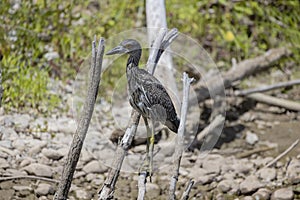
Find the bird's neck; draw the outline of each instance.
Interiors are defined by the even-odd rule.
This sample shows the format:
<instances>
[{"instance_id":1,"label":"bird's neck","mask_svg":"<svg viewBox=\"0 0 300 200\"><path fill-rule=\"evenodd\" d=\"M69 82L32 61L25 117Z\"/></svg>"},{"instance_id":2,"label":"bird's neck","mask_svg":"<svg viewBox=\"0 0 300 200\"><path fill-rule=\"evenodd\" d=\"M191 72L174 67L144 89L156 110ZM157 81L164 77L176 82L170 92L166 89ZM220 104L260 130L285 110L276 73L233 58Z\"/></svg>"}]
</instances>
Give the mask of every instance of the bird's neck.
<instances>
[{"instance_id":1,"label":"bird's neck","mask_svg":"<svg viewBox=\"0 0 300 200\"><path fill-rule=\"evenodd\" d=\"M127 63L127 71L132 69L133 68L138 67L139 62L141 55L141 50L137 50L133 52L132 52L129 57Z\"/></svg>"}]
</instances>

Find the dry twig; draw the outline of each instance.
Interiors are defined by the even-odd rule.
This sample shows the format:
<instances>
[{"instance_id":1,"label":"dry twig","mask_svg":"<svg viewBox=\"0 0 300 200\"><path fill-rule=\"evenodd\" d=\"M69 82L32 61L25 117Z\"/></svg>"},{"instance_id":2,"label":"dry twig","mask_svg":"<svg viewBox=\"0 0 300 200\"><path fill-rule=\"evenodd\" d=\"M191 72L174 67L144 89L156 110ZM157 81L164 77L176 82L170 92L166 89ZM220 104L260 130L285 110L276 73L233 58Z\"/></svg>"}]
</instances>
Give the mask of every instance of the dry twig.
<instances>
[{"instance_id":1,"label":"dry twig","mask_svg":"<svg viewBox=\"0 0 300 200\"><path fill-rule=\"evenodd\" d=\"M224 116L220 115L217 115L209 125L210 126L205 127L197 136L197 140L199 141L201 140L210 133L212 132L221 125L223 125L225 119Z\"/></svg>"},{"instance_id":2,"label":"dry twig","mask_svg":"<svg viewBox=\"0 0 300 200\"><path fill-rule=\"evenodd\" d=\"M238 96L243 96L248 95L253 93L264 92L280 88L287 87L300 84L300 80L298 79L299 80L294 80L286 82L283 82L267 86L260 87L251 89L243 90L239 90L234 92L235 95Z\"/></svg>"},{"instance_id":3,"label":"dry twig","mask_svg":"<svg viewBox=\"0 0 300 200\"><path fill-rule=\"evenodd\" d=\"M274 164L283 157L287 154L294 148L296 147L299 142L299 139L297 140L288 147L284 152L279 155L273 160L270 162L265 166L262 168L267 168L273 165Z\"/></svg>"},{"instance_id":4,"label":"dry twig","mask_svg":"<svg viewBox=\"0 0 300 200\"><path fill-rule=\"evenodd\" d=\"M49 182L55 183L59 183L61 181L57 180L43 177L35 176L26 175L22 175L20 176L14 176L0 177L0 182L13 180L24 179L39 180Z\"/></svg>"},{"instance_id":5,"label":"dry twig","mask_svg":"<svg viewBox=\"0 0 300 200\"><path fill-rule=\"evenodd\" d=\"M104 50L104 39L102 38L100 39L97 50L96 47L96 36L92 44L92 60L89 75L88 93L85 102L80 118L77 128L76 132L73 137L72 143L70 148L66 162L63 169L61 180L59 184L58 189L54 197L55 200L63 200L67 199L68 194L71 184L77 163L79 159L80 154L83 144L87 132L94 108L94 106L96 99L101 76L102 61Z\"/></svg>"},{"instance_id":6,"label":"dry twig","mask_svg":"<svg viewBox=\"0 0 300 200\"><path fill-rule=\"evenodd\" d=\"M189 97L189 93L190 85L194 79L188 77L187 73L183 72L183 96L180 121L180 125L179 125L175 151L173 159L174 159L172 174L170 182L169 199L171 200L175 200L176 198L175 192L176 190L176 185L178 180L180 163L181 161L182 154L184 150L184 141L185 125L188 107Z\"/></svg>"}]
</instances>

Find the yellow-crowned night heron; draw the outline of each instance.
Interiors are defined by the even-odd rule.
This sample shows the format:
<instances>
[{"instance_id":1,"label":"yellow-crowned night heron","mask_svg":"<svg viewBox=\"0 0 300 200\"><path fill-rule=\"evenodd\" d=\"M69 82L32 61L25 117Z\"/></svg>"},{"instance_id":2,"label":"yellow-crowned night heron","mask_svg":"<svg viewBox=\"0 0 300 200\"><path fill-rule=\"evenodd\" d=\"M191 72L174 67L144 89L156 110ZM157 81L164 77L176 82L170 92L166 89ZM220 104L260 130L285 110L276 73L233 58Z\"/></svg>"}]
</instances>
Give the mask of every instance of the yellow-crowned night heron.
<instances>
[{"instance_id":1,"label":"yellow-crowned night heron","mask_svg":"<svg viewBox=\"0 0 300 200\"><path fill-rule=\"evenodd\" d=\"M130 103L133 108L142 115L147 129L147 154L149 154L149 147L150 149L150 156L148 155L150 159L150 178L151 178L153 158L154 132L154 128L153 126L155 121L159 121L165 125L171 130L176 133L177 133L180 121L177 116L176 111L173 104L171 99L166 90L160 82L159 80L145 70L138 67L138 66L142 51L140 44L135 40L131 39L127 39L123 41L118 46L106 53L106 55L121 54L126 53L130 55L127 62L126 72L128 84L129 100ZM150 130L147 119L152 119L152 132Z\"/></svg>"}]
</instances>

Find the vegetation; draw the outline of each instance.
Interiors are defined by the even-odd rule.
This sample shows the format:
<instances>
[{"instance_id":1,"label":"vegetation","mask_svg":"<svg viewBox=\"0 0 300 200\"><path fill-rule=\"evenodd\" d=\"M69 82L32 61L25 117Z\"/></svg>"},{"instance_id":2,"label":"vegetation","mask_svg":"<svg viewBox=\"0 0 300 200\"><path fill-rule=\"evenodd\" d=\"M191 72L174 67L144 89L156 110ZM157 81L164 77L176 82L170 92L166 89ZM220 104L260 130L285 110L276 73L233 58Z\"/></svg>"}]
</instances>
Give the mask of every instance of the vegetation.
<instances>
[{"instance_id":1,"label":"vegetation","mask_svg":"<svg viewBox=\"0 0 300 200\"><path fill-rule=\"evenodd\" d=\"M5 0L0 2L0 15L2 22L0 26L0 49L3 55L1 66L3 70L3 82L4 92L3 105L8 110L17 109L21 110L27 107L35 108L39 110L43 107L47 107L47 111L51 111L60 104L60 97L48 89L50 79L66 81L74 79L77 71L90 52L90 44L94 35L102 36L107 38L115 33L136 27L142 27L146 25L145 14L139 15L145 2L131 0L122 2L105 0L99 1L64 1L60 0L54 1L41 0L31 1L11 1ZM212 56L220 67L230 67L231 58L235 57L238 61L258 55L273 47L288 46L294 51L293 61L295 66L299 66L300 33L298 29L300 24L300 17L297 13L300 9L299 1L238 1L234 2L225 0L213 1L209 0L197 1L166 0L168 27L177 27L180 32L187 34L197 39ZM116 67L107 72L109 76L103 76L103 83L105 87L111 86L120 75L124 73L124 69Z\"/></svg>"}]
</instances>

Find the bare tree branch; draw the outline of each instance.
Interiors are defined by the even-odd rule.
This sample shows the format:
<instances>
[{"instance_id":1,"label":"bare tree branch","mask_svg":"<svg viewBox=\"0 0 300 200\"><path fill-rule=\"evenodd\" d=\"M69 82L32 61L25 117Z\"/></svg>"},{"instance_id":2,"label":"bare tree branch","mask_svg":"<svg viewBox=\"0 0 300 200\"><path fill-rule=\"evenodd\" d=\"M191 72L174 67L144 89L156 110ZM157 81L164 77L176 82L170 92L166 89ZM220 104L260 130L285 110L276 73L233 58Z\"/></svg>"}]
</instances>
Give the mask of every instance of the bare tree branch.
<instances>
[{"instance_id":1,"label":"bare tree branch","mask_svg":"<svg viewBox=\"0 0 300 200\"><path fill-rule=\"evenodd\" d=\"M210 97L210 91L216 92L218 95L218 91L220 91L224 88L230 88L235 81L241 80L258 72L270 68L275 62L284 57L291 55L291 51L285 48L278 48L276 49L272 49L268 51L264 54L255 58L250 59L242 61L243 62L238 63L236 67L232 68L224 74L223 78L223 82L220 81L220 77L213 76L205 80L198 82L195 86L197 93L197 98L199 103Z\"/></svg>"},{"instance_id":2,"label":"bare tree branch","mask_svg":"<svg viewBox=\"0 0 300 200\"><path fill-rule=\"evenodd\" d=\"M260 93L255 93L247 95L247 98L253 99L253 100L267 104L268 104L284 108L289 110L300 111L300 103L284 99L282 99L275 97L267 95Z\"/></svg>"},{"instance_id":3,"label":"bare tree branch","mask_svg":"<svg viewBox=\"0 0 300 200\"><path fill-rule=\"evenodd\" d=\"M283 82L267 86L260 87L251 89L243 90L239 90L234 92L235 95L238 96L243 96L248 95L253 93L264 92L280 88L287 87L300 84L300 79L296 80L294 80L286 82Z\"/></svg>"},{"instance_id":4,"label":"bare tree branch","mask_svg":"<svg viewBox=\"0 0 300 200\"><path fill-rule=\"evenodd\" d=\"M91 64L89 77L88 92L82 112L80 118L77 128L76 132L73 137L72 143L70 148L66 162L63 169L61 180L59 184L58 189L54 197L55 200L63 200L67 199L68 194L71 184L76 166L79 159L80 154L86 134L88 130L89 124L92 116L97 95L101 76L102 62L104 50L104 40L102 37L99 41L98 47L96 50L96 36L92 44L92 60Z\"/></svg>"},{"instance_id":5,"label":"bare tree branch","mask_svg":"<svg viewBox=\"0 0 300 200\"><path fill-rule=\"evenodd\" d=\"M141 115L134 110L133 109L129 124L126 130L121 142L118 146L114 161L110 169L107 177L104 183L98 193L98 200L107 199L112 199L113 197L115 185L117 181L121 168L124 159L129 147L131 144L134 137L136 133L137 128ZM158 50L154 50L158 47L162 48L163 46L162 53L168 46L171 42L178 34L176 28L169 31L175 33L171 34L164 32L166 31L161 31L159 36L157 37L157 41L155 41L153 47L153 51L157 52L157 54L151 53L150 54L147 64L147 68L149 73L153 74L158 61L161 55ZM162 46L162 44L166 44L164 45Z\"/></svg>"},{"instance_id":6,"label":"bare tree branch","mask_svg":"<svg viewBox=\"0 0 300 200\"><path fill-rule=\"evenodd\" d=\"M178 180L180 163L181 161L182 154L184 150L184 143L185 125L188 107L189 97L189 91L191 82L195 79L189 78L187 73L183 72L183 98L181 111L180 124L178 129L178 133L176 142L176 146L174 155L173 159L174 159L172 174L170 182L169 199L171 200L175 200L176 198L175 192L176 190L176 184Z\"/></svg>"}]
</instances>

